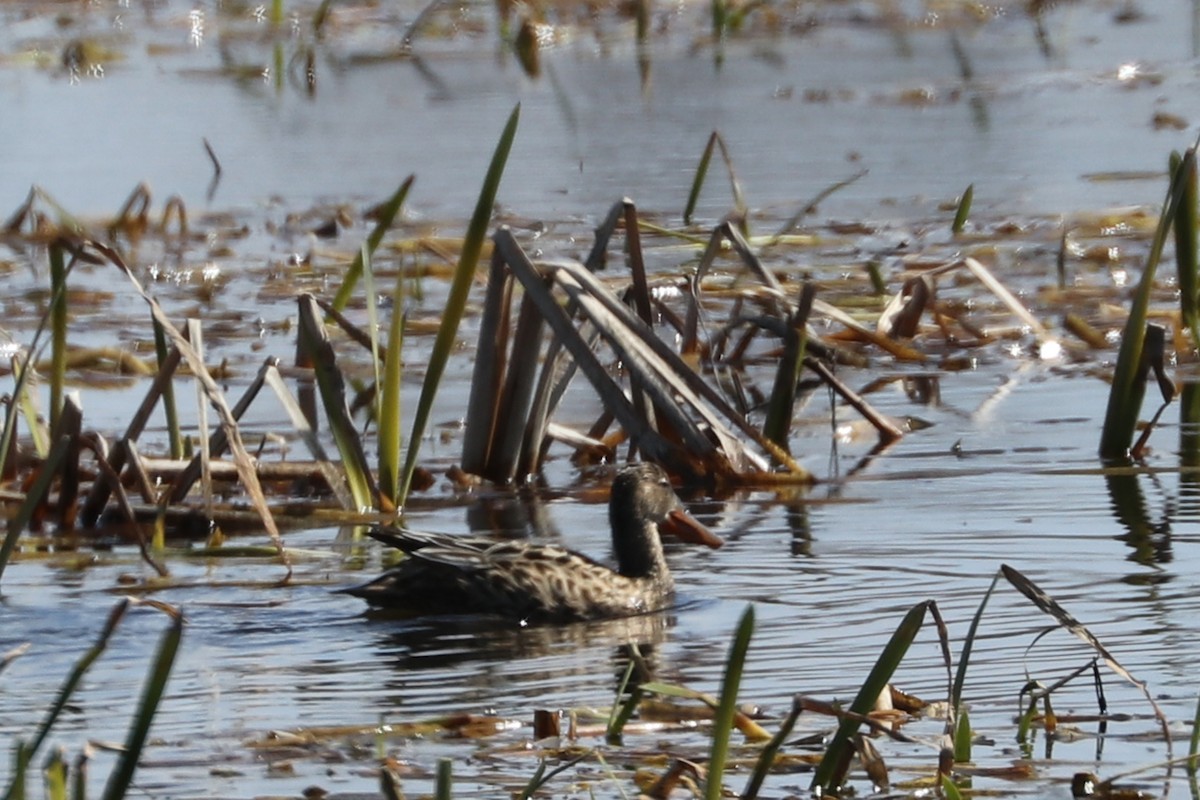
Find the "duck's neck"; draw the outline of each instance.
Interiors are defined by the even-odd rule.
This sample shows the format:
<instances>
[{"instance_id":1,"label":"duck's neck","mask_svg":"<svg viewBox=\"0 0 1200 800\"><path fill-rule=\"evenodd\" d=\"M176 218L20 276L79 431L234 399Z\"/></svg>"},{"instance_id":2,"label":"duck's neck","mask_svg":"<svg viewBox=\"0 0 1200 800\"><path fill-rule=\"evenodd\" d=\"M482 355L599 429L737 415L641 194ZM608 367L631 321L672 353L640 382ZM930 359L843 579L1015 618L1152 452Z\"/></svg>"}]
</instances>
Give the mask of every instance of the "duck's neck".
<instances>
[{"instance_id":1,"label":"duck's neck","mask_svg":"<svg viewBox=\"0 0 1200 800\"><path fill-rule=\"evenodd\" d=\"M615 503L610 509L610 521L613 533L613 543L619 574L629 578L662 577L669 574L658 531L655 524L639 517L635 512L619 509Z\"/></svg>"}]
</instances>

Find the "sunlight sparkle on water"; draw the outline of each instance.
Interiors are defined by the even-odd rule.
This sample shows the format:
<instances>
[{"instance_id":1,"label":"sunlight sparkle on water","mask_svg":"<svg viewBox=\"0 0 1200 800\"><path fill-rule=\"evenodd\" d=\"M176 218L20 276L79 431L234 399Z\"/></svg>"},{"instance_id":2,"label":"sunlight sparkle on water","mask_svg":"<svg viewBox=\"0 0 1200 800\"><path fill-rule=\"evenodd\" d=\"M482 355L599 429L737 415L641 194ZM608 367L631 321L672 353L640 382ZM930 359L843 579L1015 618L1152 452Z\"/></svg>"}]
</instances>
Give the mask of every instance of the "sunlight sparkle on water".
<instances>
[{"instance_id":1,"label":"sunlight sparkle on water","mask_svg":"<svg viewBox=\"0 0 1200 800\"><path fill-rule=\"evenodd\" d=\"M1126 82L1133 80L1138 76L1139 68L1136 63L1127 63L1119 66L1117 70L1117 81Z\"/></svg>"},{"instance_id":2,"label":"sunlight sparkle on water","mask_svg":"<svg viewBox=\"0 0 1200 800\"><path fill-rule=\"evenodd\" d=\"M204 37L204 12L200 9L193 9L188 16L190 30L189 31L189 42L195 47L199 48L203 41Z\"/></svg>"},{"instance_id":3,"label":"sunlight sparkle on water","mask_svg":"<svg viewBox=\"0 0 1200 800\"><path fill-rule=\"evenodd\" d=\"M1041 343L1038 348L1038 355L1041 360L1046 361L1056 360L1062 357L1063 353L1063 349L1061 343L1056 340L1050 339Z\"/></svg>"}]
</instances>

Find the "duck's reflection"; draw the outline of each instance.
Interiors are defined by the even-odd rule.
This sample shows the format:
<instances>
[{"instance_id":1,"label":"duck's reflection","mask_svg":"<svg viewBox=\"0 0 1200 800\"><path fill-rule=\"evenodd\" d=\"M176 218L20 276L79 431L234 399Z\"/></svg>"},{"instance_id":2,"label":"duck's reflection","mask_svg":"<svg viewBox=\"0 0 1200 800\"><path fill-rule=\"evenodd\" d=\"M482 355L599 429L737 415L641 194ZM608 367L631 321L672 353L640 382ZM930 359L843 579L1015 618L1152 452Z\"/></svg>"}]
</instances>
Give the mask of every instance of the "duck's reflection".
<instances>
[{"instance_id":1,"label":"duck's reflection","mask_svg":"<svg viewBox=\"0 0 1200 800\"><path fill-rule=\"evenodd\" d=\"M427 706L423 713L494 711L498 701L507 705L506 713L587 702L606 705L616 699L632 656L635 666L629 687L655 679L664 645L677 620L674 610L632 617L566 624L521 625L495 618L452 616L385 619L387 612L369 612L375 637L372 649L389 669L383 683L392 703L413 710Z\"/></svg>"}]
</instances>

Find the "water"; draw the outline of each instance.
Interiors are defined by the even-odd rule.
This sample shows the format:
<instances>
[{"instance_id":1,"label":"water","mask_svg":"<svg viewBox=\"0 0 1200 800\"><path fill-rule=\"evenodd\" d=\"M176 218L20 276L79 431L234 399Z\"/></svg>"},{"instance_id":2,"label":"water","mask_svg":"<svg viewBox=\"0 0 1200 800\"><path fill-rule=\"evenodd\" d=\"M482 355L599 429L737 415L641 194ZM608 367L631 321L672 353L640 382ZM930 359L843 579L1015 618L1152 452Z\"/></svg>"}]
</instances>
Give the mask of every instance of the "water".
<instances>
[{"instance_id":1,"label":"water","mask_svg":"<svg viewBox=\"0 0 1200 800\"><path fill-rule=\"evenodd\" d=\"M377 201L416 170L410 230L460 230L503 119L519 99L522 125L500 196L508 219L546 220L521 236L552 256L585 250L593 223L624 193L675 225L704 141L717 128L729 146L759 230L770 230L824 187L865 167L869 174L827 201L810 221L826 244L774 254L790 273L809 271L835 292L863 260L880 255L895 290L913 252L943 259L986 250L1038 315L1055 319L1070 300L1047 298L1063 214L1160 202L1165 180L1089 181L1088 173L1158 170L1193 134L1152 127L1156 109L1187 116L1196 81L1190 5L1163 0L1126 25L1106 3L1066 5L1045 18L1053 55L1043 57L1029 19L1012 8L981 25L881 25L871 8L800 5L783 9L793 31L732 38L718 70L697 9L663 9L670 31L652 44L646 86L626 27L607 17L543 54L543 77L534 81L496 50L488 8L464 6L459 37L418 41L424 59L351 64L350 55L392 48L413 9L368 10L317 50L318 91L216 73L223 45L241 62L270 63L272 45L250 13L203 5L205 33L194 43L188 8L93 4L64 30L37 7L4 6L0 206L16 207L34 182L81 215L112 213L139 179L187 201L201 236L173 247L145 241L130 260L171 313L203 316L211 359L231 358L230 394L236 397L265 355L291 353L295 292L328 290L364 231L361 221L336 242L314 242L305 232L335 204ZM907 366L874 355L872 368L841 373L884 414L931 423L879 454L869 434L829 441L828 400L819 392L802 411L796 451L824 481L813 489L688 498L693 511L729 540L720 552L670 549L681 602L668 613L610 623L526 629L459 621L370 619L359 601L330 591L371 577L381 566L375 545L349 545L333 527L290 532L297 580L278 588L284 570L272 560L167 556L173 578L150 596L183 608L188 620L178 661L137 778L140 791L164 797L295 796L313 785L346 797L377 793L377 748L399 760L407 793L428 792L438 758L454 758L456 795L485 797L525 784L545 750L530 744L535 709L575 710L584 747L599 747L616 780L590 758L550 783L554 796L619 796L633 788L623 768L665 748L703 761L704 731L631 730L622 748L606 748L591 723L611 705L631 639L646 653L658 679L716 693L735 623L750 603L758 620L740 696L774 726L796 694L849 701L904 613L919 601L936 600L956 653L1001 563L1027 574L1091 629L1160 704L1183 750L1195 700L1198 508L1194 480L1176 470L1177 411L1167 410L1145 474L1121 478L1095 471L1109 353L1084 353L1041 364L1015 339L977 348L945 344L946 362ZM1036 638L1051 621L1002 580L988 606L966 682L981 769L1031 762L1033 781L978 774L973 785L1004 795L1058 792L1077 770L1112 776L1167 757L1158 726L1141 692L1102 667L1108 709L1132 720L1020 746L1012 719L1029 676L1048 684L1087 662L1092 653L1063 631ZM127 584L154 582L130 545L25 550L5 573L0 613L0 653L27 641L33 648L0 674L0 734L28 736ZM606 512L578 489L579 472L556 450L544 495L464 494L443 480L415 503L407 521L416 528L534 535L607 558ZM50 738L73 755L88 741L121 742L164 617L144 606L131 612ZM141 303L109 269L82 268L71 280L98 293L71 324L96 341L147 353ZM15 55L59 47L68 36L116 30L125 59L107 64L102 79L25 66ZM1100 318L1104 301L1123 302L1123 270L1136 270L1145 242L1078 234L1125 250L1117 264L1070 263L1079 303ZM29 340L44 279L44 253L8 248L6 325L17 340ZM439 468L456 462L470 356L452 363L422 461ZM931 774L942 722L932 717L905 726L919 745L878 742L898 781ZM147 385L130 379L103 390L82 384L88 427L120 432ZM945 698L946 671L931 627L909 653L897 682L930 701ZM499 731L481 739L443 734L379 737L372 730L452 714L493 715ZM1020 223L1020 234L954 243L944 233L951 212L937 207L974 181L979 231ZM1053 698L1057 714L1096 712L1095 692L1081 680ZM942 299L977 302L988 323L1002 316L975 283L945 282ZM410 311L417 320L437 314L446 290L432 277ZM247 432L287 430L278 408L256 402ZM710 223L730 206L723 182L711 178L700 213ZM651 258L661 276L680 274L691 258L660 243ZM837 234L827 220L898 220L859 238ZM806 793L810 775L778 773L768 783L772 794ZM411 337L410 411L429 337ZM225 170L211 200L203 136L215 146ZM101 749L88 769L98 793L114 756ZM1157 767L1126 782L1161 794L1165 772ZM829 719L803 715L797 736L830 731ZM1118 80L1118 68L1137 61L1154 79ZM586 425L595 407L581 400L563 422ZM963 83L952 38L968 53L974 78ZM325 736L292 741L279 733L346 726ZM288 261L308 249L318 253L310 273ZM198 220L202 208L233 212L226 221Z\"/></svg>"}]
</instances>

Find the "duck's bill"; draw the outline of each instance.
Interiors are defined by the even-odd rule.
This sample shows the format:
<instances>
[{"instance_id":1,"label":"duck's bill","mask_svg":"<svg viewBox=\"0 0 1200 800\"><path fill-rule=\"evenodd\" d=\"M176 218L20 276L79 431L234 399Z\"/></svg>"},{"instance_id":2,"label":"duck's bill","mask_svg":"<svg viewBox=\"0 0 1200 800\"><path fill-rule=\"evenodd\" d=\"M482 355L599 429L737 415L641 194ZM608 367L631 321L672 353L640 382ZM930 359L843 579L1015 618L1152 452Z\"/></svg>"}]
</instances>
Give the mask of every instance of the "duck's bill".
<instances>
[{"instance_id":1,"label":"duck's bill","mask_svg":"<svg viewBox=\"0 0 1200 800\"><path fill-rule=\"evenodd\" d=\"M724 543L722 539L685 511L681 509L673 509L659 525L661 531L669 533L684 542L692 544L702 544L714 549L722 547Z\"/></svg>"}]
</instances>

